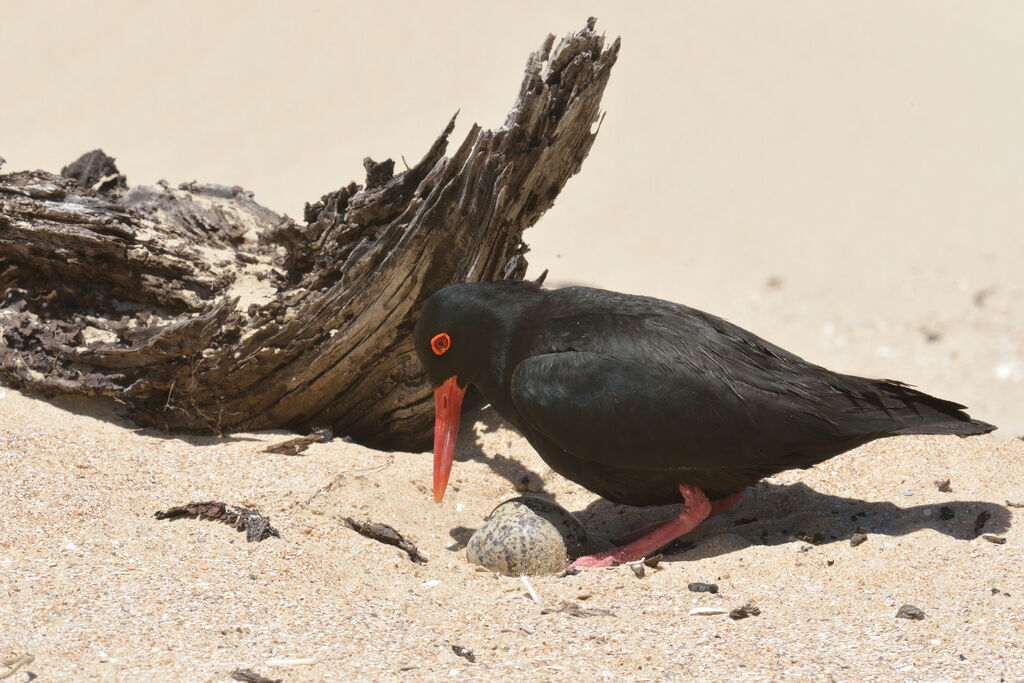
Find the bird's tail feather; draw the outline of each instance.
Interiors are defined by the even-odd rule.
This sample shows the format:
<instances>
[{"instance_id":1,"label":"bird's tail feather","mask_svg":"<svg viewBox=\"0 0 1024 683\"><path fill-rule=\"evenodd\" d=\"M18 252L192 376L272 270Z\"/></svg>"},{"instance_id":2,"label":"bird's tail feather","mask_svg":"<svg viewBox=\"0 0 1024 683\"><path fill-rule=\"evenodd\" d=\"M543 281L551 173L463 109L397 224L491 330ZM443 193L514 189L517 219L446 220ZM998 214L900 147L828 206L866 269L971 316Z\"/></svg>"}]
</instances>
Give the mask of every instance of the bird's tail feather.
<instances>
[{"instance_id":1,"label":"bird's tail feather","mask_svg":"<svg viewBox=\"0 0 1024 683\"><path fill-rule=\"evenodd\" d=\"M925 434L969 436L987 433L994 430L997 426L969 417L963 405L926 394L900 382L889 380L876 381L876 388L882 397L884 410L901 426L893 432L899 434Z\"/></svg>"}]
</instances>

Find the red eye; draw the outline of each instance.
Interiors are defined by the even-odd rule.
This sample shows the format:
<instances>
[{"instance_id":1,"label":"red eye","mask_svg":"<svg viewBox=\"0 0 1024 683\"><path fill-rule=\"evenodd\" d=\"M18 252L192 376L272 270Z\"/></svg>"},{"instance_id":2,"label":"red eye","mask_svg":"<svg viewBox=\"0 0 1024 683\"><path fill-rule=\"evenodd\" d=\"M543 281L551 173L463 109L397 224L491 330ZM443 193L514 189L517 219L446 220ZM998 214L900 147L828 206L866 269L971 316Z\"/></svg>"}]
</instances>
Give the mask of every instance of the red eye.
<instances>
[{"instance_id":1,"label":"red eye","mask_svg":"<svg viewBox=\"0 0 1024 683\"><path fill-rule=\"evenodd\" d=\"M449 335L446 333L440 333L432 338L431 343L431 348L435 354L439 356L445 353L449 349L451 342Z\"/></svg>"}]
</instances>

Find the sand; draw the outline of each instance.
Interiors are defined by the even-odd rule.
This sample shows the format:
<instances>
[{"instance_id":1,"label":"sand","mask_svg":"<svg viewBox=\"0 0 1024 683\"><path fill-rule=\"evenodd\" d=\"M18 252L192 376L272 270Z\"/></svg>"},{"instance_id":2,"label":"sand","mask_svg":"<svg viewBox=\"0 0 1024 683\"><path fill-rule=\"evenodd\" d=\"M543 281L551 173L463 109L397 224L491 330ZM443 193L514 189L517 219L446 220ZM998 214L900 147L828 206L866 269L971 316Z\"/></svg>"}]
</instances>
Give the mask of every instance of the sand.
<instances>
[{"instance_id":1,"label":"sand","mask_svg":"<svg viewBox=\"0 0 1024 683\"><path fill-rule=\"evenodd\" d=\"M0 660L34 655L10 680L222 680L244 667L283 680L369 679L604 680L1024 680L1024 507L1024 459L1024 255L1023 134L1024 18L1015 2L937 7L926 3L695 3L569 6L526 2L512 18L497 5L364 6L111 3L7 6L0 31L4 104L0 111L3 169L58 168L97 145L116 157L131 184L193 180L244 185L266 206L300 216L302 203L361 176L362 156L417 158L460 106L458 141L472 122L499 126L517 90L522 64L546 32L567 33L591 14L624 44L604 101L608 114L590 157L537 227L529 231L532 276L549 267L549 283L582 282L668 298L715 312L821 364L846 372L899 379L970 406L971 414L1002 427L985 438L907 437L875 442L806 471L785 472L748 491L732 511L695 531L690 549L670 555L641 579L626 567L532 579L542 607L517 579L493 576L466 563L462 546L495 504L515 496L523 476L579 516L593 533L613 535L672 511L613 507L555 474L490 410L464 419L451 486L441 506L431 502L429 453L380 453L337 438L293 457L260 452L287 432L185 438L138 428L110 406L0 392ZM205 498L258 508L283 535L257 544L216 521L153 519L154 511ZM430 558L426 564L345 528L343 517L389 523ZM690 614L697 607L736 608L750 601L761 613L744 619ZM895 618L904 603L922 609L923 621ZM718 594L689 592L690 582L716 582Z\"/></svg>"},{"instance_id":2,"label":"sand","mask_svg":"<svg viewBox=\"0 0 1024 683\"><path fill-rule=\"evenodd\" d=\"M42 402L8 389L3 400L5 424L0 443L0 479L12 484L0 503L0 590L6 600L0 621L3 650L36 655L28 669L46 680L224 680L239 667L292 681L360 678L573 680L748 679L780 678L914 680L1019 678L1024 672L1021 508L1007 507L1007 500L1024 504L1024 442L987 437L913 437L876 442L805 472L786 472L749 491L731 512L693 533L694 548L669 556L641 579L627 567L532 579L544 606L536 604L518 580L482 572L465 561L463 544L496 502L518 495L513 482L534 474L556 501L577 513L592 532L614 535L671 511L614 507L552 473L521 438L487 410L462 430L451 486L441 506L431 501L429 454L380 453L338 440L314 446L297 458L259 452L284 434L241 434L223 438L176 438L137 428L79 404ZM244 535L221 523L197 520L157 521L152 513L174 505L208 498L252 506L269 516L283 537L247 545ZM416 565L400 550L357 535L342 523L344 517L384 522L409 537L430 561ZM696 607L738 608L750 601L762 612L745 620L689 614ZM981 532L1006 538L1002 545L974 536L975 521L986 510L991 515ZM543 610L567 604L612 615L587 617ZM922 622L894 618L903 603L925 611ZM718 594L688 592L687 585L697 581L717 583ZM280 659L313 659L298 667L273 666ZM473 651L473 663L453 653L454 645ZM854 548L848 539L862 529L868 540ZM934 481L949 478L953 492L940 493Z\"/></svg>"}]
</instances>

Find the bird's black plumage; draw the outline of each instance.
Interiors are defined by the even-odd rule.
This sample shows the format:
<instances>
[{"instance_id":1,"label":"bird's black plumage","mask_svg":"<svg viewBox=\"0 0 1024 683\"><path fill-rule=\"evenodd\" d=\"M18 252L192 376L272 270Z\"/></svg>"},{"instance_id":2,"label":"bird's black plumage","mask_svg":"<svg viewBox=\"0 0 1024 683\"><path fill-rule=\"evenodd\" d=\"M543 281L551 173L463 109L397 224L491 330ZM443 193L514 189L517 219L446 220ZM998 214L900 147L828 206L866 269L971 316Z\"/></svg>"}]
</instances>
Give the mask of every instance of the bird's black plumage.
<instances>
[{"instance_id":1,"label":"bird's black plumage","mask_svg":"<svg viewBox=\"0 0 1024 683\"><path fill-rule=\"evenodd\" d=\"M697 486L711 499L722 498L781 470L807 467L877 438L902 434L981 434L995 427L970 418L959 404L929 396L898 382L838 374L808 362L716 316L671 302L582 287L545 290L532 283L505 282L452 285L437 292L425 305L415 329L416 348L435 387L455 375L460 386L474 385L503 417L516 427L555 471L614 502L637 505L679 502L679 484ZM430 352L430 339L442 332L450 336L451 346L442 356Z\"/></svg>"}]
</instances>

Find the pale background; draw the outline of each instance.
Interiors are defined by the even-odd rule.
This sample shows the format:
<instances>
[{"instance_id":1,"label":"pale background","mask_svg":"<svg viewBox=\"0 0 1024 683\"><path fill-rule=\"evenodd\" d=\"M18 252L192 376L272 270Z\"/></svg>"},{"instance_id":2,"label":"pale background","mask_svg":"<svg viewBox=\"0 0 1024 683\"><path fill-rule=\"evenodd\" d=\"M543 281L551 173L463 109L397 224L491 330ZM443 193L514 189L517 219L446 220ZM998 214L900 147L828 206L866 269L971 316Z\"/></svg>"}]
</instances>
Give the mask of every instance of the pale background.
<instances>
[{"instance_id":1,"label":"pale background","mask_svg":"<svg viewBox=\"0 0 1024 683\"><path fill-rule=\"evenodd\" d=\"M549 267L551 283L582 282L681 301L723 315L814 361L848 372L896 378L971 406L976 416L1001 424L1007 436L1024 432L1024 79L1024 6L1018 3L850 2L497 3L3 2L0 29L0 152L8 171L31 167L54 170L97 146L114 156L131 184L196 180L243 185L268 207L301 218L302 204L363 175L362 157L418 160L453 112L460 109L457 143L473 121L489 128L500 125L513 101L527 56L549 32L568 34L595 14L599 28L624 41L603 102L608 115L584 168L526 239L532 247L531 275Z\"/></svg>"}]
</instances>

